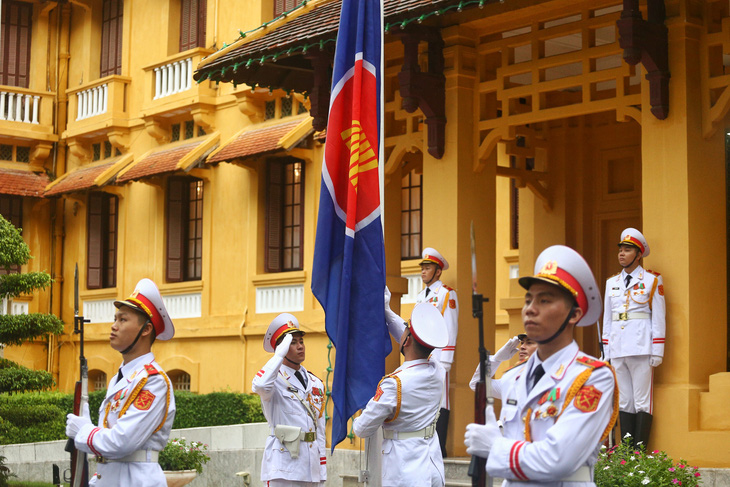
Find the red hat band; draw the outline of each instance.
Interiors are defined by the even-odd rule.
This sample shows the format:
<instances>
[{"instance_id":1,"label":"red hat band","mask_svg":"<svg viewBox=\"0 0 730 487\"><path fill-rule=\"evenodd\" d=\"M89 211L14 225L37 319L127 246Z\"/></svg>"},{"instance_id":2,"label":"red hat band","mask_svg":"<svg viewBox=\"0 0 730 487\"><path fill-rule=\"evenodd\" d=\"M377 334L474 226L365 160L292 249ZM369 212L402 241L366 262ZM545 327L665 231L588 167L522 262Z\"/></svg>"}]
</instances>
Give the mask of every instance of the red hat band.
<instances>
[{"instance_id":1,"label":"red hat band","mask_svg":"<svg viewBox=\"0 0 730 487\"><path fill-rule=\"evenodd\" d=\"M424 260L428 260L432 261L438 265L442 268L444 267L444 264L442 260L434 256L428 254L424 256Z\"/></svg>"},{"instance_id":2,"label":"red hat band","mask_svg":"<svg viewBox=\"0 0 730 487\"><path fill-rule=\"evenodd\" d=\"M637 246L642 253L642 255L645 251L643 244L637 239L634 237L630 235L626 235L622 241L621 244L625 243L629 243L634 245Z\"/></svg>"},{"instance_id":3,"label":"red hat band","mask_svg":"<svg viewBox=\"0 0 730 487\"><path fill-rule=\"evenodd\" d=\"M290 321L289 321L276 330L272 336L270 343L272 348L276 349L276 343L281 336L289 329L294 329L298 331L298 328Z\"/></svg>"},{"instance_id":4,"label":"red hat band","mask_svg":"<svg viewBox=\"0 0 730 487\"><path fill-rule=\"evenodd\" d=\"M139 305L146 313L149 317L155 329L157 335L160 335L165 329L164 322L155 305L141 293L131 295L127 300Z\"/></svg>"},{"instance_id":5,"label":"red hat band","mask_svg":"<svg viewBox=\"0 0 730 487\"><path fill-rule=\"evenodd\" d=\"M414 328L411 323L411 322L410 318L407 323L407 326L410 331L411 334L418 343L427 348L434 348L430 345L429 345L419 338Z\"/></svg>"},{"instance_id":6,"label":"red hat band","mask_svg":"<svg viewBox=\"0 0 730 487\"><path fill-rule=\"evenodd\" d=\"M573 295L576 300L578 305L585 314L588 310L588 304L586 295L580 284L571 274L559 267L556 267L555 270L548 273L540 273L535 276L536 277L548 279L554 281Z\"/></svg>"}]
</instances>

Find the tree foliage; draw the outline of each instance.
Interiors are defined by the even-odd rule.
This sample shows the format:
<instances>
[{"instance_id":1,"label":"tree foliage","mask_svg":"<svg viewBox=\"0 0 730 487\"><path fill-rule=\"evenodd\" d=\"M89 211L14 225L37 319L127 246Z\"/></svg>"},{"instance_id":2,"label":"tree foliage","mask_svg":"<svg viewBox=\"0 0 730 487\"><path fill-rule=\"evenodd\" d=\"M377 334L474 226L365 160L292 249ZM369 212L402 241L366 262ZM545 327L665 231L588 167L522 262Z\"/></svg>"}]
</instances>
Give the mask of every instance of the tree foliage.
<instances>
[{"instance_id":1,"label":"tree foliage","mask_svg":"<svg viewBox=\"0 0 730 487\"><path fill-rule=\"evenodd\" d=\"M52 282L51 276L44 272L11 273L11 266L25 265L31 258L29 247L24 241L18 229L0 215L0 267L8 273L0 275L0 298L10 299L48 287ZM8 310L2 309L0 313L0 343L7 345L16 345L52 334L57 335L63 333L63 323L56 315L37 313L25 315L9 315L3 314ZM36 371L5 359L0 359L0 393L16 392L46 389L55 385L51 373L42 370Z\"/></svg>"}]
</instances>

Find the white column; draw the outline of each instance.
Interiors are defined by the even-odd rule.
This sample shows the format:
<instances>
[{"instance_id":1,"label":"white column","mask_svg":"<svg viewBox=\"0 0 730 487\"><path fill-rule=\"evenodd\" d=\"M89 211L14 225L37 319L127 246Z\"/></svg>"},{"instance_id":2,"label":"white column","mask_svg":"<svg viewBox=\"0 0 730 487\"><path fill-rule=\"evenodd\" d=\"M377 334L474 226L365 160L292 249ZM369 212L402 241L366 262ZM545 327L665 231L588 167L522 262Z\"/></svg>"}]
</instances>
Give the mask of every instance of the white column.
<instances>
[{"instance_id":1,"label":"white column","mask_svg":"<svg viewBox=\"0 0 730 487\"><path fill-rule=\"evenodd\" d=\"M30 123L30 112L32 96L28 94L27 93L24 97L24 111L23 122L28 123Z\"/></svg>"},{"instance_id":2,"label":"white column","mask_svg":"<svg viewBox=\"0 0 730 487\"><path fill-rule=\"evenodd\" d=\"M173 70L174 76L173 74L174 83L172 93L176 93L180 91L181 82L180 75L181 75L180 70L180 63L177 61L172 64Z\"/></svg>"},{"instance_id":3,"label":"white column","mask_svg":"<svg viewBox=\"0 0 730 487\"><path fill-rule=\"evenodd\" d=\"M102 108L101 113L105 113L107 112L108 104L108 86L106 83L101 87L102 89Z\"/></svg>"},{"instance_id":4,"label":"white column","mask_svg":"<svg viewBox=\"0 0 730 487\"><path fill-rule=\"evenodd\" d=\"M0 92L0 120L5 120L6 118L5 112L6 102L7 97L8 93L3 91L4 92Z\"/></svg>"},{"instance_id":5,"label":"white column","mask_svg":"<svg viewBox=\"0 0 730 487\"><path fill-rule=\"evenodd\" d=\"M84 106L84 101L85 93L83 92L78 92L77 95L77 114L76 119L77 121L82 119L83 118Z\"/></svg>"},{"instance_id":6,"label":"white column","mask_svg":"<svg viewBox=\"0 0 730 487\"><path fill-rule=\"evenodd\" d=\"M9 121L13 121L15 120L14 115L14 108L15 94L9 91L8 96L8 109L7 120Z\"/></svg>"},{"instance_id":7,"label":"white column","mask_svg":"<svg viewBox=\"0 0 730 487\"><path fill-rule=\"evenodd\" d=\"M184 85L186 90L190 89L191 85L192 75L192 58L188 58L185 62L186 66L185 81Z\"/></svg>"},{"instance_id":8,"label":"white column","mask_svg":"<svg viewBox=\"0 0 730 487\"><path fill-rule=\"evenodd\" d=\"M160 68L159 67L154 69L155 83L155 94L154 99L158 99L161 95L162 77Z\"/></svg>"},{"instance_id":9,"label":"white column","mask_svg":"<svg viewBox=\"0 0 730 487\"><path fill-rule=\"evenodd\" d=\"M35 124L39 124L39 108L40 96L36 95L37 96L33 96L33 110L32 121L31 123Z\"/></svg>"},{"instance_id":10,"label":"white column","mask_svg":"<svg viewBox=\"0 0 730 487\"><path fill-rule=\"evenodd\" d=\"M22 120L22 101L23 95L19 93L18 92L15 96L15 121L21 122Z\"/></svg>"}]
</instances>

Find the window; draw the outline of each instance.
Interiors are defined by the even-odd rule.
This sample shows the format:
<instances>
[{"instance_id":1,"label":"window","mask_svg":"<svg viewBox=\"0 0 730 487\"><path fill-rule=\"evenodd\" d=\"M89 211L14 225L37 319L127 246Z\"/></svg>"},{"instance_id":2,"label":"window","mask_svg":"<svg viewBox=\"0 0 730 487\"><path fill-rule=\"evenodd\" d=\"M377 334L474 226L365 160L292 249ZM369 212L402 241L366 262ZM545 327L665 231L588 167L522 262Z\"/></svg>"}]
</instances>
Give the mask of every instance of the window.
<instances>
[{"instance_id":1,"label":"window","mask_svg":"<svg viewBox=\"0 0 730 487\"><path fill-rule=\"evenodd\" d=\"M414 168L402 178L401 228L401 256L402 260L417 258L421 257L422 225L422 175L417 173Z\"/></svg>"},{"instance_id":2,"label":"window","mask_svg":"<svg viewBox=\"0 0 730 487\"><path fill-rule=\"evenodd\" d=\"M5 195L0 194L0 214L7 220L17 228L22 228L22 206L23 200L21 196ZM0 275L10 273L20 273L20 265L14 265L7 269L0 267Z\"/></svg>"},{"instance_id":3,"label":"window","mask_svg":"<svg viewBox=\"0 0 730 487\"><path fill-rule=\"evenodd\" d=\"M181 52L198 47L205 47L206 39L206 18L207 4L206 0L181 0L180 21L180 45L179 50Z\"/></svg>"},{"instance_id":4,"label":"window","mask_svg":"<svg viewBox=\"0 0 730 487\"><path fill-rule=\"evenodd\" d=\"M89 392L105 390L107 387L107 375L105 372L98 370L91 370L88 372L89 386Z\"/></svg>"},{"instance_id":5,"label":"window","mask_svg":"<svg viewBox=\"0 0 730 487\"><path fill-rule=\"evenodd\" d=\"M123 0L103 0L102 14L101 45L100 77L121 74L122 51Z\"/></svg>"},{"instance_id":6,"label":"window","mask_svg":"<svg viewBox=\"0 0 730 487\"><path fill-rule=\"evenodd\" d=\"M202 127L196 125L193 120L189 120L179 123L171 124L171 142L173 142L181 140L181 135L183 140L189 139L202 136L206 134Z\"/></svg>"},{"instance_id":7,"label":"window","mask_svg":"<svg viewBox=\"0 0 730 487\"><path fill-rule=\"evenodd\" d=\"M29 88L29 75L32 19L33 6L31 3L9 0L1 1L2 9L0 15L2 23L0 27L0 85Z\"/></svg>"},{"instance_id":8,"label":"window","mask_svg":"<svg viewBox=\"0 0 730 487\"><path fill-rule=\"evenodd\" d=\"M187 177L171 177L168 182L167 203L167 281L172 282L198 280L202 279L202 250L203 180Z\"/></svg>"},{"instance_id":9,"label":"window","mask_svg":"<svg viewBox=\"0 0 730 487\"><path fill-rule=\"evenodd\" d=\"M285 12L288 12L301 3L301 0L274 0L274 17L278 16Z\"/></svg>"},{"instance_id":10,"label":"window","mask_svg":"<svg viewBox=\"0 0 730 487\"><path fill-rule=\"evenodd\" d=\"M190 391L191 379L190 375L184 371L178 369L178 370L169 371L168 376L172 384L173 391Z\"/></svg>"},{"instance_id":11,"label":"window","mask_svg":"<svg viewBox=\"0 0 730 487\"><path fill-rule=\"evenodd\" d=\"M88 194L87 243L87 289L111 288L116 286L117 239L118 231L118 196L100 192L92 192Z\"/></svg>"},{"instance_id":12,"label":"window","mask_svg":"<svg viewBox=\"0 0 730 487\"><path fill-rule=\"evenodd\" d=\"M292 114L292 109L293 101L292 97L288 96L281 98L281 117L291 116Z\"/></svg>"},{"instance_id":13,"label":"window","mask_svg":"<svg viewBox=\"0 0 730 487\"><path fill-rule=\"evenodd\" d=\"M275 118L276 114L276 102L275 100L265 101L265 117L264 115L265 120L267 120Z\"/></svg>"},{"instance_id":14,"label":"window","mask_svg":"<svg viewBox=\"0 0 730 487\"><path fill-rule=\"evenodd\" d=\"M303 196L304 162L294 159L269 159L267 165L267 209L266 254L265 259L267 272L275 272L297 270L302 270L303 258L302 242L303 238Z\"/></svg>"}]
</instances>

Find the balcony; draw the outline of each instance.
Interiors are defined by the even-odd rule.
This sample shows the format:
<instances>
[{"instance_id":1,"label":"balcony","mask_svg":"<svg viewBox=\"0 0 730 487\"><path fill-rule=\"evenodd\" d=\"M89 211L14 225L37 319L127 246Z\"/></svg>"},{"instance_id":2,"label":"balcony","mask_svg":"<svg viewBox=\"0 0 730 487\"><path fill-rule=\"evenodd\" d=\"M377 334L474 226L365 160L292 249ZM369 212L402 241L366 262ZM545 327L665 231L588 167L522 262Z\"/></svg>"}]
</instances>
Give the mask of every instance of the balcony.
<instances>
[{"instance_id":1,"label":"balcony","mask_svg":"<svg viewBox=\"0 0 730 487\"><path fill-rule=\"evenodd\" d=\"M144 67L146 88L142 111L142 117L149 122L158 122L162 119L178 115L182 113L192 113L197 123L205 127L207 131L212 131L212 111L215 105L216 87L209 81L198 83L194 81L192 75L202 58L213 52L203 48L196 48L175 54L158 63Z\"/></svg>"},{"instance_id":2,"label":"balcony","mask_svg":"<svg viewBox=\"0 0 730 487\"><path fill-rule=\"evenodd\" d=\"M111 75L67 91L69 103L68 125L63 137L72 138L82 136L89 137L102 133L117 131L127 132L129 125L129 85L132 78L115 75Z\"/></svg>"},{"instance_id":3,"label":"balcony","mask_svg":"<svg viewBox=\"0 0 730 487\"><path fill-rule=\"evenodd\" d=\"M37 92L23 88L7 86L0 86L0 133L8 137L19 137L52 142L58 140L54 134L53 117L55 92Z\"/></svg>"}]
</instances>

